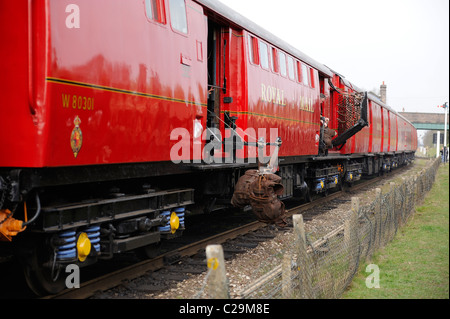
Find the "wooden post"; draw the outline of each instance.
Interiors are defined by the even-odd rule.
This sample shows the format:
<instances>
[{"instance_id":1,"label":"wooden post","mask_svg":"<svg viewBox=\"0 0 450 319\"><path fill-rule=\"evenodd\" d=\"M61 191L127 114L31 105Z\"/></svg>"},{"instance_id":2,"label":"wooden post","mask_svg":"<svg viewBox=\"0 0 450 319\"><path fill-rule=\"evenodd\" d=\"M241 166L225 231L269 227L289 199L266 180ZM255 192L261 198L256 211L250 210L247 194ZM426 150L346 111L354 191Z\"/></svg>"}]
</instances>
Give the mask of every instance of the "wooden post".
<instances>
[{"instance_id":1,"label":"wooden post","mask_svg":"<svg viewBox=\"0 0 450 319\"><path fill-rule=\"evenodd\" d=\"M357 197L352 197L351 200L352 207L352 211L357 213L358 214L360 207L360 199Z\"/></svg>"},{"instance_id":2,"label":"wooden post","mask_svg":"<svg viewBox=\"0 0 450 319\"><path fill-rule=\"evenodd\" d=\"M375 191L376 195L376 202L375 209L376 217L375 215L376 225L376 231L377 235L375 241L375 248L377 249L381 248L382 242L381 240L382 236L382 217L381 206L382 196L381 189L377 187Z\"/></svg>"},{"instance_id":3,"label":"wooden post","mask_svg":"<svg viewBox=\"0 0 450 319\"><path fill-rule=\"evenodd\" d=\"M394 238L396 230L396 224L395 226L397 210L396 212L395 192L395 184L394 182L390 182L390 213L391 211L389 222L390 220L390 232L389 241L390 241Z\"/></svg>"},{"instance_id":4,"label":"wooden post","mask_svg":"<svg viewBox=\"0 0 450 319\"><path fill-rule=\"evenodd\" d=\"M229 299L230 297L228 287L228 281L226 275L224 256L223 249L221 245L209 245L206 249L206 256L209 275L207 283L208 287L208 294L211 299Z\"/></svg>"},{"instance_id":5,"label":"wooden post","mask_svg":"<svg viewBox=\"0 0 450 319\"><path fill-rule=\"evenodd\" d=\"M407 218L408 220L411 213L412 214L414 210L415 206L415 197L416 199L415 192L415 177L410 177L409 179L409 183L407 189L408 196L409 200L409 204Z\"/></svg>"},{"instance_id":6,"label":"wooden post","mask_svg":"<svg viewBox=\"0 0 450 319\"><path fill-rule=\"evenodd\" d=\"M307 252L306 237L304 227L303 215L293 215L293 220L294 232L295 238L297 242L297 264L299 272L300 288L300 298L304 297L308 299L312 298L312 279L310 275L310 265Z\"/></svg>"},{"instance_id":7,"label":"wooden post","mask_svg":"<svg viewBox=\"0 0 450 319\"><path fill-rule=\"evenodd\" d=\"M420 197L419 188L419 178L417 174L414 178L415 192L415 205L419 204L419 195Z\"/></svg>"},{"instance_id":8,"label":"wooden post","mask_svg":"<svg viewBox=\"0 0 450 319\"><path fill-rule=\"evenodd\" d=\"M356 251L358 251L357 247L358 225L359 227L358 219L358 215L360 203L360 199L356 197L352 197L352 205L350 215L347 219L344 224L344 243L347 248L349 265L348 266L348 272L346 278L352 274L354 270L354 267L358 264L357 259L360 256L356 256ZM348 282L348 280L345 281Z\"/></svg>"},{"instance_id":9,"label":"wooden post","mask_svg":"<svg viewBox=\"0 0 450 319\"><path fill-rule=\"evenodd\" d=\"M351 248L353 243L353 231L358 229L357 228L358 214L360 202L359 198L355 197L352 197L351 202L352 200L351 212L349 218L347 218L344 224L344 240L347 246L347 247Z\"/></svg>"},{"instance_id":10,"label":"wooden post","mask_svg":"<svg viewBox=\"0 0 450 319\"><path fill-rule=\"evenodd\" d=\"M417 176L416 185L416 196L417 194L416 200L417 200L416 204L418 204L421 202L423 189L422 185L423 175L422 176L423 172L421 171L420 171Z\"/></svg>"},{"instance_id":11,"label":"wooden post","mask_svg":"<svg viewBox=\"0 0 450 319\"><path fill-rule=\"evenodd\" d=\"M400 215L399 222L399 228L406 222L406 218L408 210L408 206L407 187L407 179L404 177L402 177L402 185L401 189L403 201L402 205L403 209Z\"/></svg>"},{"instance_id":12,"label":"wooden post","mask_svg":"<svg viewBox=\"0 0 450 319\"><path fill-rule=\"evenodd\" d=\"M285 300L286 299L292 298L292 292L291 277L292 279L291 272L292 274L291 267L291 255L286 253L283 258L282 267L282 296Z\"/></svg>"}]
</instances>

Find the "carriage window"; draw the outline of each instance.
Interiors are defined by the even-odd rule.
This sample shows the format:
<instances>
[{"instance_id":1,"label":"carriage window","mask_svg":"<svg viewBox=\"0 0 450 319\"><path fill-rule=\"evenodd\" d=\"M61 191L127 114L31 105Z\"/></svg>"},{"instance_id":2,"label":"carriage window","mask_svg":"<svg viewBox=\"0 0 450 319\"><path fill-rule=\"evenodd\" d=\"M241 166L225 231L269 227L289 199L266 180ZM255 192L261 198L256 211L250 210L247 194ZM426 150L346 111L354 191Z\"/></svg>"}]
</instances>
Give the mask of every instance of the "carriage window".
<instances>
[{"instance_id":1,"label":"carriage window","mask_svg":"<svg viewBox=\"0 0 450 319\"><path fill-rule=\"evenodd\" d=\"M266 69L268 69L269 68L268 47L266 43L260 41L260 45L259 48L260 52L261 66Z\"/></svg>"},{"instance_id":2,"label":"carriage window","mask_svg":"<svg viewBox=\"0 0 450 319\"><path fill-rule=\"evenodd\" d=\"M279 64L282 77L287 75L286 60L286 56L283 52L279 52Z\"/></svg>"},{"instance_id":3,"label":"carriage window","mask_svg":"<svg viewBox=\"0 0 450 319\"><path fill-rule=\"evenodd\" d=\"M302 64L302 80L303 84L309 86L308 67L306 65Z\"/></svg>"},{"instance_id":4,"label":"carriage window","mask_svg":"<svg viewBox=\"0 0 450 319\"><path fill-rule=\"evenodd\" d=\"M250 35L249 35L249 57L251 62L255 64L259 64L258 42L258 40L254 37Z\"/></svg>"},{"instance_id":5,"label":"carriage window","mask_svg":"<svg viewBox=\"0 0 450 319\"><path fill-rule=\"evenodd\" d=\"M188 30L187 24L187 20L186 9L185 0L169 0L170 13L171 19L171 24L173 29L183 33L187 34Z\"/></svg>"},{"instance_id":6,"label":"carriage window","mask_svg":"<svg viewBox=\"0 0 450 319\"><path fill-rule=\"evenodd\" d=\"M289 77L291 80L295 80L295 74L294 65L294 61L292 57L288 56L288 65Z\"/></svg>"},{"instance_id":7,"label":"carriage window","mask_svg":"<svg viewBox=\"0 0 450 319\"><path fill-rule=\"evenodd\" d=\"M145 6L147 18L154 21L164 24L166 23L165 19L164 4L163 0L145 0Z\"/></svg>"}]
</instances>

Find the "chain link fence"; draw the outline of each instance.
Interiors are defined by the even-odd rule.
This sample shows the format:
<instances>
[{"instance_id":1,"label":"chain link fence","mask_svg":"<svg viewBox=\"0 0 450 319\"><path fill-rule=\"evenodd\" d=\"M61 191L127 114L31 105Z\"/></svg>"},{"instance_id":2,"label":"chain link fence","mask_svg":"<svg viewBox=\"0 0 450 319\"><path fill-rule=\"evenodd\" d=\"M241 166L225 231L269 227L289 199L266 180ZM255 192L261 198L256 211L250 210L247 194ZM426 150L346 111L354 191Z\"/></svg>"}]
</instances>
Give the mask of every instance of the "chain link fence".
<instances>
[{"instance_id":1,"label":"chain link fence","mask_svg":"<svg viewBox=\"0 0 450 319\"><path fill-rule=\"evenodd\" d=\"M439 164L439 160L434 160L431 165L414 176L403 178L402 182L397 184L391 183L389 191L383 194L380 189L376 189L376 195L373 201L367 205L361 206L358 198L352 198L352 207L343 225L334 230L323 237L313 242L305 232L302 214L293 216L294 228L292 241L269 258L263 260L247 285L237 293L237 298L262 299L275 299L279 298L300 299L339 298L351 282L358 269L360 263L370 259L374 252L387 245L395 236L399 228L403 226L414 212L414 207L423 200L424 196L432 187ZM228 282L225 267L214 267L210 265L205 281L205 285L195 298L215 298L213 291L222 291L220 298L229 296L227 289ZM209 263L224 263L219 256L207 256ZM217 285L221 285L223 289L218 289ZM210 278L220 278L215 281ZM221 274L216 273L220 268Z\"/></svg>"}]
</instances>

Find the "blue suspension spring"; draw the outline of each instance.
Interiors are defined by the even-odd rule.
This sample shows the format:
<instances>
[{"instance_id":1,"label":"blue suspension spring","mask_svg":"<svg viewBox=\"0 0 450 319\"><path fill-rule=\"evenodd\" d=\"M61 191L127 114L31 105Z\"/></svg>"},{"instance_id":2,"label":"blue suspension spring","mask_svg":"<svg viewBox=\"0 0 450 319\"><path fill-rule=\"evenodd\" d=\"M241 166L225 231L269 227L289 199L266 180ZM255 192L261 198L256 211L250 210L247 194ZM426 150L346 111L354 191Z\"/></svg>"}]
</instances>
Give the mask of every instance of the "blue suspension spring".
<instances>
[{"instance_id":1,"label":"blue suspension spring","mask_svg":"<svg viewBox=\"0 0 450 319\"><path fill-rule=\"evenodd\" d=\"M76 232L74 231L67 231L60 233L58 236L58 242L60 243L56 249L56 259L59 261L66 261L76 259L77 254L76 251Z\"/></svg>"},{"instance_id":2,"label":"blue suspension spring","mask_svg":"<svg viewBox=\"0 0 450 319\"><path fill-rule=\"evenodd\" d=\"M88 237L90 241L92 246L98 254L100 251L100 226L92 226L90 227L89 227L84 230Z\"/></svg>"},{"instance_id":3,"label":"blue suspension spring","mask_svg":"<svg viewBox=\"0 0 450 319\"><path fill-rule=\"evenodd\" d=\"M171 230L170 223L170 218L171 212L169 211L164 211L159 215L167 222L162 226L158 227L158 230L161 232L169 232Z\"/></svg>"},{"instance_id":4,"label":"blue suspension spring","mask_svg":"<svg viewBox=\"0 0 450 319\"><path fill-rule=\"evenodd\" d=\"M185 208L181 207L182 208L177 208L174 210L177 215L179 218L180 224L180 228L184 228L185 224Z\"/></svg>"}]
</instances>

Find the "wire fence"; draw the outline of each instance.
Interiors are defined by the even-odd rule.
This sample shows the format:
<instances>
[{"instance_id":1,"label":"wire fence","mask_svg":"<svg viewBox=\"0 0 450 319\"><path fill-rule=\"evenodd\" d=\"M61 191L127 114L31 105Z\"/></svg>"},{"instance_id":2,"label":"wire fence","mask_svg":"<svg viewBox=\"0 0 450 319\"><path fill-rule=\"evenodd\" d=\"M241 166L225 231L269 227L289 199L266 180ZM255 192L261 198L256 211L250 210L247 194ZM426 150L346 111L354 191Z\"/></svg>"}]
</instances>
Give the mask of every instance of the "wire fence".
<instances>
[{"instance_id":1,"label":"wire fence","mask_svg":"<svg viewBox=\"0 0 450 319\"><path fill-rule=\"evenodd\" d=\"M374 252L387 245L395 236L398 231L413 214L415 206L422 201L425 195L432 188L440 160L433 160L432 164L414 176L403 178L402 182L397 184L391 183L389 191L383 194L380 189L376 189L376 195L373 201L361 207L359 198L352 198L352 207L343 225L335 229L323 237L313 242L305 232L304 224L302 215L293 215L293 221L294 225L293 238L290 243L265 260L261 261L260 266L255 270L251 280L237 294L236 298L263 299L277 299L281 298L296 299L302 299L339 298L352 281L361 263L370 260ZM224 260L220 245L213 248L207 249L208 271L204 285L195 298L230 298ZM214 251L213 255L209 251Z\"/></svg>"}]
</instances>

